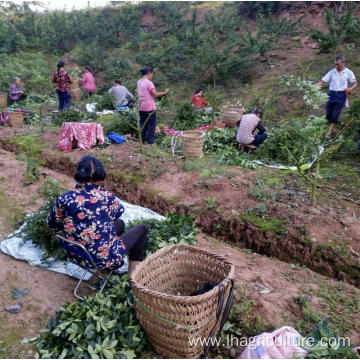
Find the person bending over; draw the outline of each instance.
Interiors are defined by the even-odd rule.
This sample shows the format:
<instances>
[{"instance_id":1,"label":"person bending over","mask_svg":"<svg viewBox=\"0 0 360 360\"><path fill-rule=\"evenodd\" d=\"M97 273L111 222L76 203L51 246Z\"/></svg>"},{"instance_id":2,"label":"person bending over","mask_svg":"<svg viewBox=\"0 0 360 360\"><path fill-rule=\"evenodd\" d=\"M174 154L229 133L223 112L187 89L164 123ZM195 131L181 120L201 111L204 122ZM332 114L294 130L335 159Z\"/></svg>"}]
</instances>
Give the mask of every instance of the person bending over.
<instances>
[{"instance_id":1,"label":"person bending over","mask_svg":"<svg viewBox=\"0 0 360 360\"><path fill-rule=\"evenodd\" d=\"M63 232L67 239L83 245L89 251L98 267L105 269L117 269L123 265L124 254L129 254L129 276L132 273L143 257L147 241L147 231L144 225L136 225L124 234L125 223L120 218L124 212L124 208L116 197L99 185L106 178L106 172L100 160L91 156L84 156L78 163L74 178L77 182L76 188L56 198L56 204L46 219L48 226L55 231ZM75 258L81 265L81 258Z\"/></svg>"},{"instance_id":2,"label":"person bending over","mask_svg":"<svg viewBox=\"0 0 360 360\"><path fill-rule=\"evenodd\" d=\"M257 147L264 142L267 137L266 129L265 128L261 121L262 116L264 112L259 108L255 108L251 114L247 114L243 115L239 123L239 128L237 131L236 139L239 144L249 145L249 144L253 145ZM254 131L258 128L258 132L255 136Z\"/></svg>"},{"instance_id":3,"label":"person bending over","mask_svg":"<svg viewBox=\"0 0 360 360\"><path fill-rule=\"evenodd\" d=\"M133 107L133 103L134 97L125 86L122 85L122 81L120 80L114 80L113 86L107 91L115 96L115 105L117 108L126 107L132 108Z\"/></svg>"}]
</instances>

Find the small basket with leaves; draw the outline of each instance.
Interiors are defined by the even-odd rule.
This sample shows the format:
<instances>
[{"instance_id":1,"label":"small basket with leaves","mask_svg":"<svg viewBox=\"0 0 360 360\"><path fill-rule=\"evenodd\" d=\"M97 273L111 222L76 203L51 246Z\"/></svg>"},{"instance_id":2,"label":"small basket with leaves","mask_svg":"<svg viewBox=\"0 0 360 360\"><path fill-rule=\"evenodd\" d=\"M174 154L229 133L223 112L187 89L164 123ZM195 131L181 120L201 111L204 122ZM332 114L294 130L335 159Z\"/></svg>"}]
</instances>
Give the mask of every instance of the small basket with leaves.
<instances>
[{"instance_id":1,"label":"small basket with leaves","mask_svg":"<svg viewBox=\"0 0 360 360\"><path fill-rule=\"evenodd\" d=\"M191 130L185 130L187 131L183 131L181 136L184 155L187 158L198 158L202 157L203 153L203 147L205 140L205 132L201 131Z\"/></svg>"},{"instance_id":2,"label":"small basket with leaves","mask_svg":"<svg viewBox=\"0 0 360 360\"><path fill-rule=\"evenodd\" d=\"M16 111L12 112L9 112L9 124L11 127L15 127L18 128L23 126L24 120L24 114L20 111Z\"/></svg>"},{"instance_id":3,"label":"small basket with leaves","mask_svg":"<svg viewBox=\"0 0 360 360\"><path fill-rule=\"evenodd\" d=\"M207 355L208 347L204 347L202 341L190 344L189 339L205 339L212 338L222 329L232 304L232 295L234 272L234 267L227 258L203 249L187 245L173 245L163 248L147 258L144 262L140 263L131 276L131 280L137 317L155 350L158 354L166 358L199 358L201 354ZM211 283L210 289L205 288Z\"/></svg>"},{"instance_id":4,"label":"small basket with leaves","mask_svg":"<svg viewBox=\"0 0 360 360\"><path fill-rule=\"evenodd\" d=\"M237 127L236 123L240 120L245 111L244 107L241 105L230 105L232 104L223 106L222 111L223 115L223 119L227 127Z\"/></svg>"}]
</instances>

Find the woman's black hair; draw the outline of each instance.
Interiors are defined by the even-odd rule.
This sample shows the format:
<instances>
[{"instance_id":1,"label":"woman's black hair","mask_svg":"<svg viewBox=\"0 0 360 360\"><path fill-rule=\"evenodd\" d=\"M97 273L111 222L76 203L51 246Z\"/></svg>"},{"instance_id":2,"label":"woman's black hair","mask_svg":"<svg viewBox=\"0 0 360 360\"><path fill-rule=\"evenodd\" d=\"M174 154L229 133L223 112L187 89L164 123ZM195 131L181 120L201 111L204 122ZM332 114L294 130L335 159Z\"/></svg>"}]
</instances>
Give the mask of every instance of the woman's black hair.
<instances>
[{"instance_id":1,"label":"woman's black hair","mask_svg":"<svg viewBox=\"0 0 360 360\"><path fill-rule=\"evenodd\" d=\"M122 81L120 79L116 79L115 78L114 83L121 85L122 85Z\"/></svg>"},{"instance_id":2,"label":"woman's black hair","mask_svg":"<svg viewBox=\"0 0 360 360\"><path fill-rule=\"evenodd\" d=\"M80 159L77 165L77 170L74 175L74 179L79 183L93 182L102 181L106 178L106 172L100 160L95 157L89 156L85 156Z\"/></svg>"},{"instance_id":3,"label":"woman's black hair","mask_svg":"<svg viewBox=\"0 0 360 360\"><path fill-rule=\"evenodd\" d=\"M195 94L197 94L202 91L204 92L204 89L201 85L195 92Z\"/></svg>"},{"instance_id":4,"label":"woman's black hair","mask_svg":"<svg viewBox=\"0 0 360 360\"><path fill-rule=\"evenodd\" d=\"M64 65L65 67L65 62L62 60L60 60L57 65L57 70L58 68L57 73L58 71L58 75L59 77L59 73L60 67L61 69Z\"/></svg>"},{"instance_id":5,"label":"woman's black hair","mask_svg":"<svg viewBox=\"0 0 360 360\"><path fill-rule=\"evenodd\" d=\"M253 109L252 113L254 114L258 114L260 117L260 119L263 115L263 110L257 107Z\"/></svg>"},{"instance_id":6,"label":"woman's black hair","mask_svg":"<svg viewBox=\"0 0 360 360\"><path fill-rule=\"evenodd\" d=\"M153 73L154 71L152 67L145 67L141 69L140 70L141 74L143 75L147 75L149 73Z\"/></svg>"},{"instance_id":7,"label":"woman's black hair","mask_svg":"<svg viewBox=\"0 0 360 360\"><path fill-rule=\"evenodd\" d=\"M86 71L87 70L92 74L94 74L92 68L89 66L85 66Z\"/></svg>"},{"instance_id":8,"label":"woman's black hair","mask_svg":"<svg viewBox=\"0 0 360 360\"><path fill-rule=\"evenodd\" d=\"M62 60L60 60L57 65L58 70L59 69L64 66L65 66L65 62Z\"/></svg>"}]
</instances>

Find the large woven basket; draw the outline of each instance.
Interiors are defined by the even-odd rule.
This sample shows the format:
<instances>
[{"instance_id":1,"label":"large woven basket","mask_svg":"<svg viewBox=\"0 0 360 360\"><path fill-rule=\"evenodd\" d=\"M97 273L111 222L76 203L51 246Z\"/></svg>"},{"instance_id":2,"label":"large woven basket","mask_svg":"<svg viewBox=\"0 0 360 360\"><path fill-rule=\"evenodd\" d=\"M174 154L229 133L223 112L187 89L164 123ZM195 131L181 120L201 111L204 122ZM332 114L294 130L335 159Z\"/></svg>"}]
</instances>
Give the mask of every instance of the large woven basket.
<instances>
[{"instance_id":1,"label":"large woven basket","mask_svg":"<svg viewBox=\"0 0 360 360\"><path fill-rule=\"evenodd\" d=\"M245 109L241 105L239 106L231 106L223 107L223 120L224 120L227 127L234 127L238 126L236 124L241 118L244 113Z\"/></svg>"},{"instance_id":2,"label":"large woven basket","mask_svg":"<svg viewBox=\"0 0 360 360\"><path fill-rule=\"evenodd\" d=\"M191 345L189 339L207 339L214 336L219 329L223 325L230 310L232 299L232 289L234 273L234 267L227 258L212 252L188 245L173 245L161 249L138 265L131 277L136 313L140 323L157 353L166 358L198 358L205 351L204 344L199 342ZM206 282L220 283L204 294L192 296L190 295L203 288Z\"/></svg>"},{"instance_id":3,"label":"large woven basket","mask_svg":"<svg viewBox=\"0 0 360 360\"><path fill-rule=\"evenodd\" d=\"M184 155L187 158L198 158L202 157L203 153L203 147L205 139L205 132L201 131L190 130L186 130L185 132L184 130L181 136Z\"/></svg>"},{"instance_id":4,"label":"large woven basket","mask_svg":"<svg viewBox=\"0 0 360 360\"><path fill-rule=\"evenodd\" d=\"M79 88L71 88L71 98L76 101L81 100L82 96L81 89Z\"/></svg>"},{"instance_id":5,"label":"large woven basket","mask_svg":"<svg viewBox=\"0 0 360 360\"><path fill-rule=\"evenodd\" d=\"M17 127L18 128L23 126L23 124L24 116L22 112L9 112L9 125L13 127Z\"/></svg>"},{"instance_id":6,"label":"large woven basket","mask_svg":"<svg viewBox=\"0 0 360 360\"><path fill-rule=\"evenodd\" d=\"M7 94L3 93L0 93L0 108L6 108L7 106Z\"/></svg>"}]
</instances>

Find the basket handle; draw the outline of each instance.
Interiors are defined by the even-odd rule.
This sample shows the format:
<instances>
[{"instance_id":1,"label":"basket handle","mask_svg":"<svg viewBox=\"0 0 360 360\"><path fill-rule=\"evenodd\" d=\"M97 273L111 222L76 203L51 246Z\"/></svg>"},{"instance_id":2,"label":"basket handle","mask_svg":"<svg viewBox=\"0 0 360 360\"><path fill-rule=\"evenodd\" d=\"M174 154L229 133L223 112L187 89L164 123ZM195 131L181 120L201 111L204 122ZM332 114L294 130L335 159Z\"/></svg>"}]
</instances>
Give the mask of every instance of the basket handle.
<instances>
[{"instance_id":1,"label":"basket handle","mask_svg":"<svg viewBox=\"0 0 360 360\"><path fill-rule=\"evenodd\" d=\"M218 331L221 332L230 312L233 302L233 294L234 280L230 278L226 278L225 281L230 281L231 285L230 286L230 291L226 303L222 319L221 318L220 326ZM215 336L216 331L215 331L224 305L225 287L223 283L219 284L218 303L216 314L216 322L211 332L209 337L212 338ZM203 358L207 359L210 346L211 342L207 341L204 347Z\"/></svg>"}]
</instances>

